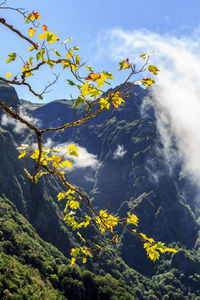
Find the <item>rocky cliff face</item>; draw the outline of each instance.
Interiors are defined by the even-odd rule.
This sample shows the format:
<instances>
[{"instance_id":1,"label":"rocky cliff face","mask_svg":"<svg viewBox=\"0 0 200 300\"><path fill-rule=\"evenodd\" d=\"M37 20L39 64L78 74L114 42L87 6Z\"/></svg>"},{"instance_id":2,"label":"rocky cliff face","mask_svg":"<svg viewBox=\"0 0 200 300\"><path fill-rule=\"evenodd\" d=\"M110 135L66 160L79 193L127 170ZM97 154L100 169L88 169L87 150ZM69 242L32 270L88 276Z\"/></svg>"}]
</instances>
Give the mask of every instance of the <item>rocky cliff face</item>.
<instances>
[{"instance_id":1,"label":"rocky cliff face","mask_svg":"<svg viewBox=\"0 0 200 300\"><path fill-rule=\"evenodd\" d=\"M144 99L152 97L149 92L138 87L135 87L124 105L117 110L107 111L90 122L79 127L71 129L67 129L64 133L57 133L47 136L59 144L74 141L82 147L86 148L89 153L96 155L96 159L99 163L93 168L78 168L69 175L72 181L79 185L83 186L94 200L95 205L101 208L123 213L125 209L133 209L141 220L142 230L146 230L147 234L151 235L166 242L179 241L189 247L193 246L197 236L197 225L193 214L190 207L191 197L184 196L184 186L180 186L177 174L177 170L171 171L170 167L166 161L162 149L163 147L157 126L153 104L147 104L144 108ZM63 124L68 118L71 122L73 116L70 102L62 102L50 103L35 110L32 116L43 119L44 125L53 126L59 123Z\"/></svg>"},{"instance_id":2,"label":"rocky cliff face","mask_svg":"<svg viewBox=\"0 0 200 300\"><path fill-rule=\"evenodd\" d=\"M5 83L0 81L0 99L2 100L8 105L14 108L17 108L19 106L20 102L16 92L14 88L11 86Z\"/></svg>"},{"instance_id":3,"label":"rocky cliff face","mask_svg":"<svg viewBox=\"0 0 200 300\"><path fill-rule=\"evenodd\" d=\"M82 149L82 161L78 161L75 165L74 171L68 173L71 182L83 187L92 198L95 206L125 215L128 210L133 211L140 219L140 229L148 235L167 243L174 242L179 242L187 247L192 248L196 241L199 227L195 219L194 210L191 200L184 191L184 187L187 183L187 179L181 186L176 172L171 172L162 152L162 146L154 112L154 106L150 104L146 105L144 113L144 100L151 97L150 92L135 86L126 103L117 110L106 111L93 120L76 128L70 128L60 133L49 134L44 138L54 144L63 144L69 142L76 142ZM53 243L61 250L65 252L70 243L69 233L63 226L57 205L54 201L57 193L61 187L54 178L48 177L43 179L34 187L24 175L22 162L17 160L16 143L25 142L25 134L16 134L11 127L1 125L2 129L0 133L2 157L1 168L1 179L0 194L4 193L7 197L15 203L19 209L28 219L43 238ZM28 111L32 118L40 120L39 127L57 126L73 119L72 101L61 100L41 106L32 107L24 102L20 102ZM140 244L123 232L119 252L128 265L140 271L148 268L146 257ZM9 101L10 97L16 97L15 91L9 87L0 87L0 99L5 98L5 101ZM19 98L15 98L17 103Z\"/></svg>"}]
</instances>

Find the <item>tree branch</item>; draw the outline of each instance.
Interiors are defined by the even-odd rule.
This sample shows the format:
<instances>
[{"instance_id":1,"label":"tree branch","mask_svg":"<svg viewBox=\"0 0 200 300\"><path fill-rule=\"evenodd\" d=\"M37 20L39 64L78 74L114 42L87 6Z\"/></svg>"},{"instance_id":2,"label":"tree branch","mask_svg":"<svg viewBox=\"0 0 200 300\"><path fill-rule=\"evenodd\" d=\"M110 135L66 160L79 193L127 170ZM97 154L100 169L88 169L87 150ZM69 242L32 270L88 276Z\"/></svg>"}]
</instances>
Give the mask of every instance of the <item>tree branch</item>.
<instances>
[{"instance_id":1,"label":"tree branch","mask_svg":"<svg viewBox=\"0 0 200 300\"><path fill-rule=\"evenodd\" d=\"M5 19L1 18L0 19L0 23L1 23L5 26L9 28L10 30L14 32L18 35L23 39L27 41L31 44L33 45L36 50L38 49L39 45L35 43L29 38L22 34L19 30L15 29L12 25L10 25L7 23L6 23Z\"/></svg>"}]
</instances>

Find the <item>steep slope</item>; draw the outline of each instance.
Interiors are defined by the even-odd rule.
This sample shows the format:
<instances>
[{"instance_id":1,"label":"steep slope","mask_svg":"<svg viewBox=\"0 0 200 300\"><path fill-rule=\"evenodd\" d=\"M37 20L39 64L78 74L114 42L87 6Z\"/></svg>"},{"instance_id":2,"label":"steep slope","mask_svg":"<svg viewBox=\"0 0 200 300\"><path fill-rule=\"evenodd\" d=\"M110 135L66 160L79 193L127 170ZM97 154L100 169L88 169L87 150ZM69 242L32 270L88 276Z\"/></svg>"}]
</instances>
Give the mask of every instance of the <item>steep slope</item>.
<instances>
[{"instance_id":1,"label":"steep slope","mask_svg":"<svg viewBox=\"0 0 200 300\"><path fill-rule=\"evenodd\" d=\"M148 299L193 299L199 295L200 278L198 272L200 265L200 261L191 254L183 250L178 254L174 255L171 261L165 260L164 264L160 266L160 270L151 280L142 276L135 271L127 267L121 259L117 257L112 248L106 251L100 262L93 262L93 269L98 275L77 266L69 267L69 260L52 245L43 241L38 235L34 228L30 224L18 211L13 203L5 198L0 198L0 295L1 299L64 299L78 300L109 299L115 300Z\"/></svg>"},{"instance_id":2,"label":"steep slope","mask_svg":"<svg viewBox=\"0 0 200 300\"><path fill-rule=\"evenodd\" d=\"M142 230L148 235L168 243L176 241L190 248L194 246L197 238L198 227L191 209L191 197L184 195L184 186L180 186L177 175L171 172L162 151L162 146L152 103L151 95L148 91L135 86L125 104L117 110L106 111L89 122L79 127L70 128L60 133L53 133L46 135L46 140L50 139L53 144L65 144L72 141L77 143L82 149L82 161L75 165L74 171L68 173L71 182L83 187L94 200L94 204L99 208L108 208L112 211L118 211L122 215L128 210L133 210L141 220L140 225ZM8 174L2 177L2 184L0 192L4 194L12 200L38 231L40 235L48 241L52 242L64 252L71 244L69 234L62 224L58 207L54 201L58 192L62 187L50 176L42 178L36 186L32 185L24 174L22 162L17 161L16 145L27 141L27 136L33 142L33 138L28 131L22 129L19 134L12 123L2 123L2 129L1 134L3 155L2 174ZM38 106L22 101L21 106L26 108L33 120L40 120L37 126L44 127L55 126L74 120L72 101L61 100ZM121 242L120 251L122 256L129 265L136 268L140 271L144 271L142 262L138 265L131 253L134 252L145 263L146 257L139 245L132 240L124 233ZM5 101L9 101L9 97L16 101L19 110L19 101L12 88L8 87L8 96L4 85L2 95L0 90L0 98L5 97ZM81 113L82 107L77 113Z\"/></svg>"},{"instance_id":3,"label":"steep slope","mask_svg":"<svg viewBox=\"0 0 200 300\"><path fill-rule=\"evenodd\" d=\"M154 237L168 243L178 241L188 247L194 247L199 227L195 220L191 195L186 194L184 188L190 180L185 178L185 183L180 185L177 169L172 172L164 156L159 132L156 121L153 103L150 92L139 87L134 87L126 103L117 110L106 111L95 119L77 128L69 129L62 133L49 134L46 138L51 138L54 143L60 144L73 141L95 156L98 163L95 167L77 168L69 174L71 181L85 188L94 200L95 205L99 208L108 208L115 213L118 209L121 215L128 210L133 210L141 220L141 230ZM42 126L55 126L73 118L71 102L57 101L46 105L33 111L33 117L42 119ZM135 242L129 243L124 235L122 243L127 246L122 247L121 253L128 264L136 268L135 259L126 254L131 253L133 249L140 255L140 250L136 251ZM181 164L178 169L181 170Z\"/></svg>"},{"instance_id":4,"label":"steep slope","mask_svg":"<svg viewBox=\"0 0 200 300\"><path fill-rule=\"evenodd\" d=\"M37 185L33 185L24 172L24 164L18 159L19 153L16 148L24 141L27 136L31 138L30 131L23 127L20 127L16 121L12 122L8 117L3 116L2 111L0 111L1 124L0 133L1 155L1 161L0 178L1 182L0 189L0 195L4 194L7 197L16 205L19 210L29 221L36 229L42 238L49 242L54 243L61 251L69 251L73 242L73 238L70 232L68 232L62 220L61 210L59 208L55 200L58 193L62 189L62 185L57 182L52 176L45 176ZM15 90L7 85L0 85L0 99L4 99L5 102L10 104L11 100L13 109L21 110L21 105L16 93ZM29 170L33 169L33 164L28 161L25 163Z\"/></svg>"},{"instance_id":5,"label":"steep slope","mask_svg":"<svg viewBox=\"0 0 200 300\"><path fill-rule=\"evenodd\" d=\"M69 267L69 260L66 259L63 254L50 244L45 242L39 237L34 229L21 214L19 214L15 206L7 198L0 198L0 266L0 299L7 299L73 299L94 299L94 294L96 299L133 299L129 287L110 276L96 276L92 273L79 268L76 266L72 268Z\"/></svg>"}]
</instances>

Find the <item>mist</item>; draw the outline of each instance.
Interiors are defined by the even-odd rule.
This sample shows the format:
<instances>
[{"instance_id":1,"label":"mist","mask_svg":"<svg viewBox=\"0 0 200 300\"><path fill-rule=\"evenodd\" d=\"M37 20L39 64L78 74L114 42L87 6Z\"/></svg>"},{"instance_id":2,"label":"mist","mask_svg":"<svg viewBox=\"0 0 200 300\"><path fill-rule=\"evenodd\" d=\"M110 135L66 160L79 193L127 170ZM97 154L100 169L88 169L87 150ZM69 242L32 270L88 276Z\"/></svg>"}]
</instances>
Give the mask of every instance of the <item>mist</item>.
<instances>
[{"instance_id":1,"label":"mist","mask_svg":"<svg viewBox=\"0 0 200 300\"><path fill-rule=\"evenodd\" d=\"M112 59L119 61L121 59L128 57L133 60L136 64L140 61L134 58L143 53L153 53L150 60L151 64L155 64L159 68L160 72L156 78L156 86L152 88L152 94L155 104L157 115L157 123L164 147L164 154L172 167L177 161L181 159L183 163L183 172L188 175L200 188L200 91L200 33L198 30L189 36L183 36L178 38L172 35L160 35L156 33L145 30L138 30L131 32L124 31L121 29L113 29L106 33L103 38L104 44L108 49L108 53L112 53ZM178 150L176 152L172 147L172 139L176 140Z\"/></svg>"}]
</instances>

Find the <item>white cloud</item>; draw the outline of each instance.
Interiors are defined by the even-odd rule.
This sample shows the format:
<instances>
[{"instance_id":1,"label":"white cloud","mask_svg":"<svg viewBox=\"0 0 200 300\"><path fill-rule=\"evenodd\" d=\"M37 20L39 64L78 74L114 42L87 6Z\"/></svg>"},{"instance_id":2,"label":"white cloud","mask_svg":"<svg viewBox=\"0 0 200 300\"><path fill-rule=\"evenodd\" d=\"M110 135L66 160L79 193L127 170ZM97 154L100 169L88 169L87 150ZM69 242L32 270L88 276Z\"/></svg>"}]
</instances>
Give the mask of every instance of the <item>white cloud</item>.
<instances>
[{"instance_id":1,"label":"white cloud","mask_svg":"<svg viewBox=\"0 0 200 300\"><path fill-rule=\"evenodd\" d=\"M117 148L113 154L113 159L122 159L127 152L127 150L125 150L123 145L118 145Z\"/></svg>"},{"instance_id":2,"label":"white cloud","mask_svg":"<svg viewBox=\"0 0 200 300\"><path fill-rule=\"evenodd\" d=\"M88 152L86 148L80 147L82 146L77 145L78 150L79 154L79 156L74 158L73 168L85 168L89 167L93 169L95 169L99 167L100 166L100 162L98 161L97 156L93 154Z\"/></svg>"},{"instance_id":3,"label":"white cloud","mask_svg":"<svg viewBox=\"0 0 200 300\"><path fill-rule=\"evenodd\" d=\"M24 130L28 128L26 125L15 119L14 119L6 114L3 114L1 120L1 124L2 126L7 127L11 125L13 127L13 131L18 134L21 134ZM37 126L42 123L38 119L34 119L33 117L29 115L23 107L20 107L18 110L20 116L24 118L25 120L34 125Z\"/></svg>"},{"instance_id":4,"label":"white cloud","mask_svg":"<svg viewBox=\"0 0 200 300\"><path fill-rule=\"evenodd\" d=\"M166 156L171 164L173 159L175 164L180 157L184 160L184 171L191 175L199 185L200 173L200 79L200 34L198 30L189 36L183 36L179 38L171 35L162 35L146 30L137 30L132 32L124 31L120 28L109 31L105 36L102 45L103 52L111 56L110 58L117 61L124 58L128 57L136 62L135 57L143 53L147 53L154 52L151 58L151 63L156 65L160 70L157 80L157 85L161 89L153 88L153 94L157 109L157 119L163 141ZM178 154L171 148L173 137L175 137L179 150Z\"/></svg>"},{"instance_id":5,"label":"white cloud","mask_svg":"<svg viewBox=\"0 0 200 300\"><path fill-rule=\"evenodd\" d=\"M59 145L54 143L50 138L48 138L46 144L45 142L45 147L48 148L56 147L60 147L63 149L57 154L62 155L63 155L65 159L73 160L72 169L66 168L67 172L72 171L79 168L86 168L97 169L101 164L96 155L88 152L86 148L80 146L72 141L71 142L59 144ZM75 144L78 149L78 153L79 153L78 157L67 155L66 152L67 147L72 144Z\"/></svg>"}]
</instances>

